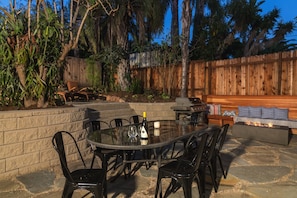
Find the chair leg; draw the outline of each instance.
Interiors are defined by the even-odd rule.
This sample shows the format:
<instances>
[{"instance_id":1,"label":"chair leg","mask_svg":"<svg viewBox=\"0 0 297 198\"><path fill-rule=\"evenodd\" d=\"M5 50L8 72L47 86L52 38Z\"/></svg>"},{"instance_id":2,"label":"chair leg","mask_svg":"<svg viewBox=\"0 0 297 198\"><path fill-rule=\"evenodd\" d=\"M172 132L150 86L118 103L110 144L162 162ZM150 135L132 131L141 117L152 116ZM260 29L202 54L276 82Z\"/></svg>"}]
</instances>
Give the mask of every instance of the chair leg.
<instances>
[{"instance_id":1,"label":"chair leg","mask_svg":"<svg viewBox=\"0 0 297 198\"><path fill-rule=\"evenodd\" d=\"M157 198L158 197L158 193L160 198L162 198L162 186L161 179L162 179L160 175L158 174L156 187L155 194L155 198Z\"/></svg>"},{"instance_id":2,"label":"chair leg","mask_svg":"<svg viewBox=\"0 0 297 198\"><path fill-rule=\"evenodd\" d=\"M168 197L171 192L172 192L176 182L174 182L176 181L172 179L170 183L165 192L164 197L164 198ZM162 191L161 192L162 194Z\"/></svg>"},{"instance_id":3,"label":"chair leg","mask_svg":"<svg viewBox=\"0 0 297 198\"><path fill-rule=\"evenodd\" d=\"M195 179L197 184L199 195L200 198L204 198L205 197L205 193L203 191L203 187L200 180L199 175L196 174Z\"/></svg>"},{"instance_id":4,"label":"chair leg","mask_svg":"<svg viewBox=\"0 0 297 198\"><path fill-rule=\"evenodd\" d=\"M180 180L180 182L182 186L184 194L184 197L187 198L192 198L192 179L186 178L184 178Z\"/></svg>"},{"instance_id":5,"label":"chair leg","mask_svg":"<svg viewBox=\"0 0 297 198\"><path fill-rule=\"evenodd\" d=\"M96 187L92 189L95 196L95 198L102 198L103 196L102 184L101 186L101 184L97 184L97 186ZM106 198L107 196L104 195Z\"/></svg>"},{"instance_id":6,"label":"chair leg","mask_svg":"<svg viewBox=\"0 0 297 198\"><path fill-rule=\"evenodd\" d=\"M218 189L218 183L217 185L216 180L214 172L215 171L217 170L213 170L212 165L208 165L209 170L211 175L212 182L216 193Z\"/></svg>"},{"instance_id":7,"label":"chair leg","mask_svg":"<svg viewBox=\"0 0 297 198\"><path fill-rule=\"evenodd\" d=\"M66 180L64 186L63 192L62 194L62 198L71 198L74 190L73 185Z\"/></svg>"},{"instance_id":8,"label":"chair leg","mask_svg":"<svg viewBox=\"0 0 297 198\"><path fill-rule=\"evenodd\" d=\"M204 165L199 171L198 175L200 183L201 189L201 194L205 195L205 191L206 181L205 177L206 179L206 172L205 174L206 169Z\"/></svg>"},{"instance_id":9,"label":"chair leg","mask_svg":"<svg viewBox=\"0 0 297 198\"><path fill-rule=\"evenodd\" d=\"M227 176L227 175L225 171L224 170L224 169L222 161L220 154L218 154L218 157L221 169L221 170L223 174L225 180Z\"/></svg>"}]
</instances>

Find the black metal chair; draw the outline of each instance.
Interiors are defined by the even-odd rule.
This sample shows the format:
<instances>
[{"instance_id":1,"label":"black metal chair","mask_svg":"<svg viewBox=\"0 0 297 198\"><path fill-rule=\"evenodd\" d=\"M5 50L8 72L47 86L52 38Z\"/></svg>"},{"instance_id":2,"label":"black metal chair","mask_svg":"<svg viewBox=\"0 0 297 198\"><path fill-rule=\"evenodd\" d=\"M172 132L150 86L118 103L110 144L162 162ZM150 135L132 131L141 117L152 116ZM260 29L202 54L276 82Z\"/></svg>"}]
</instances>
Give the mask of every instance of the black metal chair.
<instances>
[{"instance_id":1,"label":"black metal chair","mask_svg":"<svg viewBox=\"0 0 297 198\"><path fill-rule=\"evenodd\" d=\"M175 158L179 156L184 150L185 145L187 141L188 140L181 140L176 142L175 142L172 147L172 149L171 158ZM198 115L199 113L197 112L192 113L190 116L185 117L183 120L185 122L190 122L188 123L195 126L199 125L198 119ZM177 144L180 149L177 152L176 150Z\"/></svg>"},{"instance_id":2,"label":"black metal chair","mask_svg":"<svg viewBox=\"0 0 297 198\"><path fill-rule=\"evenodd\" d=\"M90 169L86 168L86 165L79 148L77 143L73 136L67 131L59 131L53 136L52 141L53 146L59 155L60 162L63 173L66 179L63 192L62 197L72 197L74 190L79 189L85 189L93 193L97 197L103 197L103 194L106 189L104 189L105 183L104 185L105 179L105 174L103 169ZM68 166L67 159L68 154L78 154L81 162L84 168L71 171ZM76 153L67 153L64 151L74 150L72 149L67 149L74 145L76 149ZM64 146L64 142L68 144Z\"/></svg>"},{"instance_id":3,"label":"black metal chair","mask_svg":"<svg viewBox=\"0 0 297 198\"><path fill-rule=\"evenodd\" d=\"M214 161L212 162L214 166L213 165L213 170L217 170L217 166L216 168L217 162L217 158L219 161L220 167L223 175L226 180L227 173L224 169L222 161L220 152L222 148L225 141L225 140L229 126L229 124L226 124L221 127L221 130L219 134L215 148L214 155L212 160ZM215 174L215 179L216 177L216 172Z\"/></svg>"},{"instance_id":4,"label":"black metal chair","mask_svg":"<svg viewBox=\"0 0 297 198\"><path fill-rule=\"evenodd\" d=\"M214 169L214 162L213 160L215 156L215 150L217 142L220 132L220 128L218 127L209 127L206 131L208 130L209 137L207 141L207 147L206 151L203 156L201 161L201 165L199 169L200 175L201 176L200 179L201 183L205 186L206 170L208 167L211 178L215 192L217 192L218 188L218 185L216 181L216 169ZM205 188L203 188L203 195L205 192Z\"/></svg>"},{"instance_id":5,"label":"black metal chair","mask_svg":"<svg viewBox=\"0 0 297 198\"><path fill-rule=\"evenodd\" d=\"M184 158L179 158L166 164L162 166L158 169L158 175L155 194L155 197L162 196L162 186L161 182L162 178L171 178L171 181L165 193L164 197L167 197L171 192L175 192L180 185L183 189L184 195L185 198L192 198L192 182L195 180L197 183L200 196L201 198L203 195L201 190L205 187L201 187L199 172L198 172L203 154L206 148L206 144L208 135L207 133L203 133L199 135L193 135L188 141L186 145L186 149L184 154ZM191 155L191 159L189 162L189 155L194 152L196 155Z\"/></svg>"},{"instance_id":6,"label":"black metal chair","mask_svg":"<svg viewBox=\"0 0 297 198\"><path fill-rule=\"evenodd\" d=\"M99 157L102 163L101 167L106 173L112 169L116 170L118 160L119 158L122 154L120 151L112 150L108 149L96 148L91 147L94 153L91 164L91 168L92 168L97 155ZM95 121L90 121L85 124L85 127L88 133L92 133L99 130L109 128L110 126L107 122L99 120L93 120ZM114 157L116 158L109 163L110 158Z\"/></svg>"},{"instance_id":7,"label":"black metal chair","mask_svg":"<svg viewBox=\"0 0 297 198\"><path fill-rule=\"evenodd\" d=\"M130 117L129 120L130 123L139 124L140 122L140 118L142 121L143 117L144 116L138 115L134 115Z\"/></svg>"},{"instance_id":8,"label":"black metal chair","mask_svg":"<svg viewBox=\"0 0 297 198\"><path fill-rule=\"evenodd\" d=\"M110 127L118 127L128 125L130 125L130 121L126 119L122 118L115 118L109 121L111 122L109 123Z\"/></svg>"},{"instance_id":9,"label":"black metal chair","mask_svg":"<svg viewBox=\"0 0 297 198\"><path fill-rule=\"evenodd\" d=\"M91 168L92 168L96 157L98 155L102 162L102 168L107 171L108 168L107 167L108 165L104 163L108 161L104 161L110 158L110 156L112 156L114 152L113 150L105 149L93 148L92 146L92 149L94 153L91 164ZM88 133L92 133L92 132L107 128L111 127L110 126L107 122L99 120L93 120L95 121L90 121L85 124L85 129L86 129Z\"/></svg>"}]
</instances>

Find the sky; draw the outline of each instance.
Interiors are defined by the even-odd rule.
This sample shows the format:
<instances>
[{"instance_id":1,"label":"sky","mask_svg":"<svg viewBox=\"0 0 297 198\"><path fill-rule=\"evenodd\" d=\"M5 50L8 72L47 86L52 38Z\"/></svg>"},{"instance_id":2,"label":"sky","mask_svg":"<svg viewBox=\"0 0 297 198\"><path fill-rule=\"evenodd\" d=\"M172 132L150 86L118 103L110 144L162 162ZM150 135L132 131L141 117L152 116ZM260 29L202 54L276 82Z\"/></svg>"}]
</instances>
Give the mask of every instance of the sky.
<instances>
[{"instance_id":1,"label":"sky","mask_svg":"<svg viewBox=\"0 0 297 198\"><path fill-rule=\"evenodd\" d=\"M274 8L276 8L280 9L280 19L284 22L286 22L292 20L296 17L296 22L297 20L297 14L296 10L297 6L297 0L265 0L265 1L261 6L263 14L265 14L270 11ZM170 33L170 23L171 19L167 19L168 23L164 23L164 32L155 39L156 42L160 42L160 41L165 39L169 31ZM290 40L295 39L297 43L297 28L296 26L296 30L290 34L289 34L285 37ZM169 18L170 18L170 14L165 15ZM182 0L178 1L182 2ZM258 0L259 3L260 0Z\"/></svg>"},{"instance_id":2,"label":"sky","mask_svg":"<svg viewBox=\"0 0 297 198\"><path fill-rule=\"evenodd\" d=\"M276 7L276 8L280 9L280 11L281 19L285 22L292 20L297 16L296 7L297 9L297 0L265 0L261 7L263 9L263 13L266 13ZM156 37L155 41L157 42L161 40L166 38L166 36L170 30L170 22L169 23L165 23L164 28L164 32L160 35ZM290 39L296 39L297 42L297 30L296 30L285 38ZM0 6L8 6L9 4L9 0L0 0ZM15 0L18 2L22 1L23 2L27 2L24 0ZM166 21L170 21L171 20L166 19ZM182 2L182 0L178 1Z\"/></svg>"}]
</instances>

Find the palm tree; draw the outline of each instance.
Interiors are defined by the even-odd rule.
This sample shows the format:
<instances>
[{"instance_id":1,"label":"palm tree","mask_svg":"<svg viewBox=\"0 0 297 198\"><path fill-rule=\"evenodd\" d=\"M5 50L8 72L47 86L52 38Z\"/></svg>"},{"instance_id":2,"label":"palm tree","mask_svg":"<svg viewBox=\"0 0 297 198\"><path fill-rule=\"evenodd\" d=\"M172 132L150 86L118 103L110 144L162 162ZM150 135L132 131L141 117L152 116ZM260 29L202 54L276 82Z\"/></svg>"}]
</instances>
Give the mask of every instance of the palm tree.
<instances>
[{"instance_id":1,"label":"palm tree","mask_svg":"<svg viewBox=\"0 0 297 198\"><path fill-rule=\"evenodd\" d=\"M152 35L162 31L165 14L169 0L127 0L129 1L114 0L114 4L118 5L118 11L113 15L107 18L106 19L106 30L109 34L109 39L110 43L109 47L112 47L114 45L119 45L128 55L129 49L129 38L132 45L137 46L141 46L149 44L152 39ZM117 79L121 90L127 90L130 84L129 73L128 57L126 54L120 62L117 69Z\"/></svg>"},{"instance_id":2,"label":"palm tree","mask_svg":"<svg viewBox=\"0 0 297 198\"><path fill-rule=\"evenodd\" d=\"M179 27L178 10L178 0L172 0L171 5L172 18L171 25L171 42L172 46L179 46Z\"/></svg>"},{"instance_id":3,"label":"palm tree","mask_svg":"<svg viewBox=\"0 0 297 198\"><path fill-rule=\"evenodd\" d=\"M188 78L189 62L189 42L190 32L191 18L191 14L192 10L190 4L190 0L183 0L182 13L182 27L181 44L182 64L182 74L181 93L181 97L187 97Z\"/></svg>"},{"instance_id":4,"label":"palm tree","mask_svg":"<svg viewBox=\"0 0 297 198\"><path fill-rule=\"evenodd\" d=\"M195 58L212 59L220 59L234 57L248 56L270 52L275 52L281 50L289 50L291 47L284 38L286 34L290 33L294 28L294 23L291 21L284 23L279 21L279 9L274 9L263 16L261 6L266 1L248 0L232 0L225 5L224 5L218 0L207 0L205 5L209 11L199 22L194 19L194 29L193 36L194 36L191 47ZM201 18L201 13L194 16L196 17ZM195 23L202 24L199 26ZM200 9L196 8L196 12Z\"/></svg>"}]
</instances>

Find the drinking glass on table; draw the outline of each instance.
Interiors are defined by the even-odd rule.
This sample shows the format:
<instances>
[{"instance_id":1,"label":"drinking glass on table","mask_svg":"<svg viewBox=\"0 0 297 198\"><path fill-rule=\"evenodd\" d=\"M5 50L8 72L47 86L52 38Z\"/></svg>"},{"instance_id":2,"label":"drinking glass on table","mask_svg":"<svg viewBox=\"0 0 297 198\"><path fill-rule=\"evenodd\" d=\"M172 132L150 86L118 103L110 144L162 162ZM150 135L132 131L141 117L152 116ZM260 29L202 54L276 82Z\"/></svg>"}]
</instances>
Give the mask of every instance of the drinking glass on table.
<instances>
[{"instance_id":1,"label":"drinking glass on table","mask_svg":"<svg viewBox=\"0 0 297 198\"><path fill-rule=\"evenodd\" d=\"M137 136L138 135L136 126L130 126L128 132L128 137L132 139L135 139Z\"/></svg>"}]
</instances>

